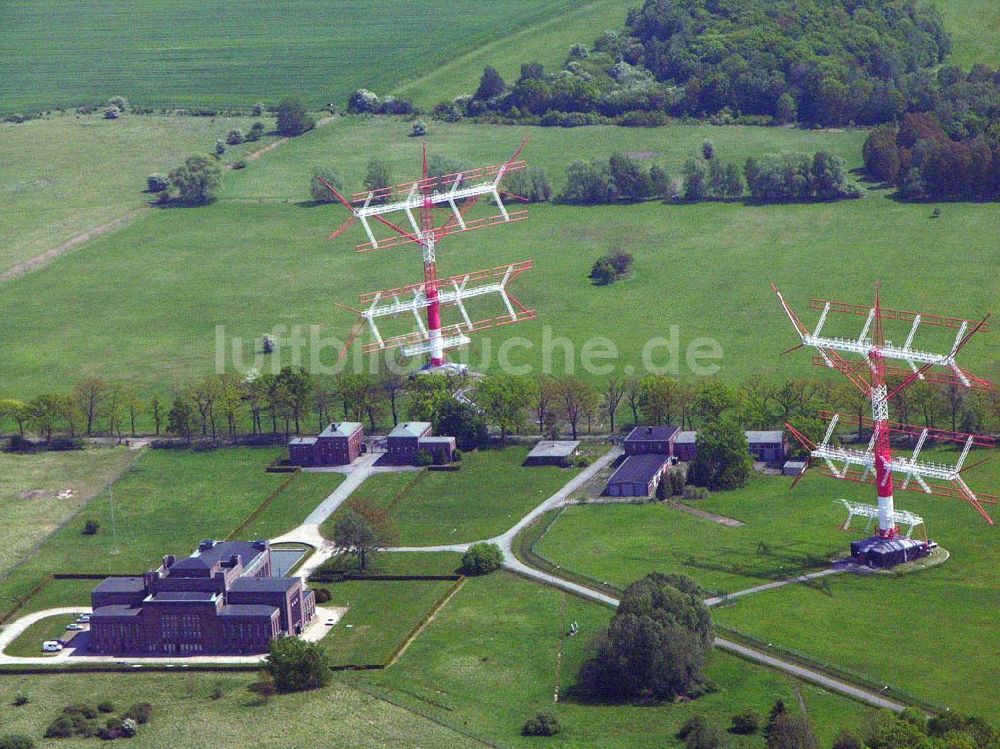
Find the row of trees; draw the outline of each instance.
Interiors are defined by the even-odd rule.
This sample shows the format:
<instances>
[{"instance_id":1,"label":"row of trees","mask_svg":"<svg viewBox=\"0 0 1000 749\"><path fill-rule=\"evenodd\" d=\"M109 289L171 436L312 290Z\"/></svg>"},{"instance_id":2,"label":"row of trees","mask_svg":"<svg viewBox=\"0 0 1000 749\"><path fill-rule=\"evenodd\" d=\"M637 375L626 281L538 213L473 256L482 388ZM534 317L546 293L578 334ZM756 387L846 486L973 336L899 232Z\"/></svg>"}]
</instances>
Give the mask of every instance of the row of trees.
<instances>
[{"instance_id":1,"label":"row of trees","mask_svg":"<svg viewBox=\"0 0 1000 749\"><path fill-rule=\"evenodd\" d=\"M899 195L905 199L1000 200L1000 125L994 139L984 136L955 140L949 137L934 114L906 114L899 126L887 125L877 128L870 133L862 149L866 171L874 178L899 188Z\"/></svg>"},{"instance_id":2,"label":"row of trees","mask_svg":"<svg viewBox=\"0 0 1000 749\"><path fill-rule=\"evenodd\" d=\"M755 380L737 387L716 379L685 380L659 375L640 377L613 376L599 382L572 376L487 375L475 385L472 404L458 401L453 393L470 383L445 375L404 376L387 371L320 376L287 367L277 373L242 378L234 374L211 375L175 392L171 398L142 398L134 387L93 378L79 381L68 394L41 394L28 401L0 400L0 428L23 436L29 432L49 441L55 435L106 435L121 438L128 434L168 432L186 439L293 433L320 428L339 418L367 422L372 429L407 418L434 422L437 432L455 435L464 450L486 442L489 428L495 429L503 442L509 434L534 432L550 436L617 429L624 423L675 424L684 428L700 428L727 415L742 429L778 428L787 421L814 437L821 436L820 410L837 410L855 420L859 439L863 437L863 421L871 409L867 398L848 382L800 380L774 384ZM893 401L900 420L968 432L986 432L1000 430L1000 397L996 393L921 382L903 391Z\"/></svg>"},{"instance_id":3,"label":"row of trees","mask_svg":"<svg viewBox=\"0 0 1000 749\"><path fill-rule=\"evenodd\" d=\"M663 166L655 163L646 169L639 160L625 153L612 154L607 163L575 160L567 169L566 187L557 198L559 202L582 205L605 204L620 201L638 201L653 198L695 201L710 199L723 200L745 198L760 203L823 201L861 197L860 189L848 181L843 160L824 151L810 155L798 153L771 154L747 159L742 170L736 163L722 163L710 141L704 141L701 156L692 156L684 164L682 178L674 179Z\"/></svg>"}]
</instances>

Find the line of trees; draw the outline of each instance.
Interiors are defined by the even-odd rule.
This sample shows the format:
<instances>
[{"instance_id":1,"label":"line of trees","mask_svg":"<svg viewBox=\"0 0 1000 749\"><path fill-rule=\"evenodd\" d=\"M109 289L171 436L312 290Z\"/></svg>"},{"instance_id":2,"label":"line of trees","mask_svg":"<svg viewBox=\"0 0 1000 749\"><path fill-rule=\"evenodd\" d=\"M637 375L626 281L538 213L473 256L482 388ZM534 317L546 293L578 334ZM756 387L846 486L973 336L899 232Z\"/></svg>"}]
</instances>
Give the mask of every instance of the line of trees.
<instances>
[{"instance_id":1,"label":"line of trees","mask_svg":"<svg viewBox=\"0 0 1000 749\"><path fill-rule=\"evenodd\" d=\"M773 383L756 380L735 386L716 379L688 380L659 375L639 377L612 376L600 381L571 376L489 374L476 383L445 375L404 376L384 370L378 374L346 373L326 378L288 367L277 373L244 378L234 374L210 375L173 392L169 399L157 394L147 399L129 385L92 378L81 380L67 393L43 393L27 401L0 398L0 432L52 441L55 437L108 436L120 439L141 434L170 434L189 441L290 434L318 430L337 418L365 422L372 430L407 419L432 421L437 432L456 436L460 449L472 449L487 442L492 428L504 442L510 434L537 433L550 437L612 431L634 424L674 424L683 428L702 428L726 416L742 429L780 428L786 421L817 439L825 428L818 411L836 410L844 414L844 425L854 424L857 439L863 439L870 405L866 397L848 382L804 379ZM913 385L893 399L894 412L900 421L966 432L1000 432L1000 394L926 382ZM459 401L453 395L461 388L473 390L471 403Z\"/></svg>"},{"instance_id":2,"label":"line of trees","mask_svg":"<svg viewBox=\"0 0 1000 749\"><path fill-rule=\"evenodd\" d=\"M654 198L686 201L747 199L756 203L812 202L861 197L861 190L848 180L843 160L825 151L819 151L811 155L799 153L781 153L748 158L742 168L734 162L725 163L719 158L711 141L705 140L701 155L688 157L680 178L673 178L664 166L654 163L646 168L641 161L626 153L615 153L606 162L575 161L567 167L565 188L557 198L558 202L580 205L608 204L622 201L635 202Z\"/></svg>"}]
</instances>

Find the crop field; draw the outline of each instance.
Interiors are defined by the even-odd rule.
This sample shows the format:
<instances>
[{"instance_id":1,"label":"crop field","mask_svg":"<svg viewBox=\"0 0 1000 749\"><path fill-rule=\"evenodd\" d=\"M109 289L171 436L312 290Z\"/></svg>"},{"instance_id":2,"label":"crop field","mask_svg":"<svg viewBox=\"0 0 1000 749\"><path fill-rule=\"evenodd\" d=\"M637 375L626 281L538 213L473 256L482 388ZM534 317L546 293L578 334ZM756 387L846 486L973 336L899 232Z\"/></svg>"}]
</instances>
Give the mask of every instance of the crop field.
<instances>
[{"instance_id":1,"label":"crop field","mask_svg":"<svg viewBox=\"0 0 1000 749\"><path fill-rule=\"evenodd\" d=\"M400 546L417 546L461 543L490 538L509 529L522 517L569 481L578 470L553 467L522 467L529 448L519 446L464 453L459 472L410 472L377 474L366 480L352 497L370 497L378 506L390 508L390 516L400 533ZM336 513L321 528L331 538L337 517Z\"/></svg>"},{"instance_id":2,"label":"crop field","mask_svg":"<svg viewBox=\"0 0 1000 749\"><path fill-rule=\"evenodd\" d=\"M137 455L124 448L95 448L83 451L51 452L28 455L0 453L0 515L3 519L0 529L0 577L5 573L48 535L89 501L92 497L120 475Z\"/></svg>"},{"instance_id":3,"label":"crop field","mask_svg":"<svg viewBox=\"0 0 1000 749\"><path fill-rule=\"evenodd\" d=\"M15 599L28 593L45 575L56 572L137 574L157 563L164 554L188 555L203 538L224 538L245 519L287 476L265 473L263 469L279 453L271 449L226 449L203 453L180 451L149 451L114 486L112 491L99 494L76 517L46 539L35 553L0 583L0 611L7 611ZM91 518L101 525L98 533L89 537L82 532L85 522ZM113 500L114 520L110 517Z\"/></svg>"},{"instance_id":4,"label":"crop field","mask_svg":"<svg viewBox=\"0 0 1000 749\"><path fill-rule=\"evenodd\" d=\"M720 691L691 702L652 706L582 704L568 695L592 637L610 618L610 609L502 572L481 578L471 578L436 616L391 669L353 676L388 693L392 697L455 721L477 734L490 736L510 747L534 747L537 741L519 736L524 719L542 710L553 710L564 727L563 732L548 741L554 746L592 747L621 746L640 748L679 744L672 736L685 720L696 713L726 723L732 714L751 707L764 715L779 696L790 706L798 705L792 682L784 677L716 652L708 672ZM861 721L862 707L803 684L799 686L822 745L828 745L840 727ZM734 748L757 746L761 739L731 737ZM564 637L571 622L578 622L581 634L572 638ZM561 699L553 705L553 696L557 688Z\"/></svg>"},{"instance_id":5,"label":"crop field","mask_svg":"<svg viewBox=\"0 0 1000 749\"><path fill-rule=\"evenodd\" d=\"M380 580L376 581L346 581L322 586L331 591L332 599L326 606L350 606L349 610L320 642L333 665L379 665L386 664L410 633L455 583L444 580Z\"/></svg>"},{"instance_id":6,"label":"crop field","mask_svg":"<svg viewBox=\"0 0 1000 749\"><path fill-rule=\"evenodd\" d=\"M716 622L903 689L928 701L985 715L1000 716L989 687L1000 675L1000 662L981 654L998 652L1000 639L990 624L1000 600L994 579L998 534L963 502L900 491L896 504L924 516L931 536L952 554L946 564L904 576L868 576L840 575L741 598L712 612ZM838 497L871 503L871 489L809 475L793 492L788 492L789 478L757 478L747 489L717 494L692 506L747 522L743 528L726 527L661 506L584 506L567 509L535 548L550 561L600 580L623 585L653 569L687 573L707 587L729 592L823 566L819 559L846 552L850 540L863 536L863 526L856 519L854 532L836 531L846 514L832 503ZM992 488L1000 482L1000 468L993 460L968 475L971 485ZM928 459L953 463L955 452L928 453ZM893 652L890 660L872 657L876 652ZM876 600L879 626L872 625Z\"/></svg>"},{"instance_id":7,"label":"crop field","mask_svg":"<svg viewBox=\"0 0 1000 749\"><path fill-rule=\"evenodd\" d=\"M125 6L103 4L97 0L69 3L58 0L4 2L0 17L0 112L81 104L120 94L145 106L187 105L248 106L259 100L271 101L296 92L318 107L330 101L343 105L349 92L363 86L383 94L406 78L415 77L484 44L553 19L574 6L570 0L502 0L485 4L469 0L396 5L391 12L377 0L355 0L333 3L328 0L305 0L296 4L182 0L159 2L137 0Z\"/></svg>"},{"instance_id":8,"label":"crop field","mask_svg":"<svg viewBox=\"0 0 1000 749\"><path fill-rule=\"evenodd\" d=\"M191 117L149 115L127 115L117 120L105 120L99 115L80 116L64 115L17 124L0 124L0 222L5 240L0 248L0 274L12 266L51 250L67 240L118 219L144 205L152 197L145 192L147 175L158 172L166 174L191 154L212 152L216 141L237 127L246 133L257 118ZM253 143L230 147L223 159L224 164L265 146L276 138L269 136ZM273 128L273 118L261 117L268 129ZM1 18L12 7L5 3L0 10ZM0 73L0 80L10 80Z\"/></svg>"},{"instance_id":9,"label":"crop field","mask_svg":"<svg viewBox=\"0 0 1000 749\"><path fill-rule=\"evenodd\" d=\"M265 749L302 749L330 743L332 734L336 736L336 746L348 749L388 749L401 746L418 746L430 749L463 749L482 745L421 716L339 683L317 691L275 697L265 704L250 688L254 677L250 674L152 673L128 673L127 689L123 689L123 674L5 676L0 679L0 704L4 705L0 731L31 735L39 746L92 747L97 739L63 739L45 742L40 741L45 728L67 704L84 702L94 705L107 699L121 712L134 703L148 700L154 707L151 720L129 744L144 749L175 749L181 747L239 746L250 744ZM10 707L19 692L30 698L27 705Z\"/></svg>"}]
</instances>

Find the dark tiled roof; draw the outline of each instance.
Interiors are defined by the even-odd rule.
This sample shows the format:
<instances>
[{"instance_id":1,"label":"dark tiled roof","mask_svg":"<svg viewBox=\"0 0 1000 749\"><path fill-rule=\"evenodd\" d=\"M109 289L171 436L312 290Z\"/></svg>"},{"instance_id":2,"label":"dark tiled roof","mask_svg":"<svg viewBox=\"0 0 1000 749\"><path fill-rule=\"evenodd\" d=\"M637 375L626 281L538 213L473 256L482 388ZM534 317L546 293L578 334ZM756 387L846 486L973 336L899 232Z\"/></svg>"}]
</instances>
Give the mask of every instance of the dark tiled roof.
<instances>
[{"instance_id":1,"label":"dark tiled roof","mask_svg":"<svg viewBox=\"0 0 1000 749\"><path fill-rule=\"evenodd\" d=\"M228 541L217 543L211 548L195 552L192 556L177 561L169 570L196 570L209 568L218 562L226 560L233 555L241 556L244 567L249 567L252 563L264 551L254 546L252 542L242 541Z\"/></svg>"},{"instance_id":2,"label":"dark tiled roof","mask_svg":"<svg viewBox=\"0 0 1000 749\"><path fill-rule=\"evenodd\" d=\"M642 454L630 456L623 462L609 480L608 484L625 483L648 483L656 473L660 471L669 460L668 456L655 454Z\"/></svg>"},{"instance_id":3,"label":"dark tiled roof","mask_svg":"<svg viewBox=\"0 0 1000 749\"><path fill-rule=\"evenodd\" d=\"M243 577L234 581L228 591L235 592L273 592L286 591L297 585L300 579L293 577Z\"/></svg>"},{"instance_id":4,"label":"dark tiled roof","mask_svg":"<svg viewBox=\"0 0 1000 749\"><path fill-rule=\"evenodd\" d=\"M673 426L648 426L646 427L635 427L626 438L626 442L635 441L658 441L669 440L679 429Z\"/></svg>"},{"instance_id":5,"label":"dark tiled roof","mask_svg":"<svg viewBox=\"0 0 1000 749\"><path fill-rule=\"evenodd\" d=\"M277 611L277 607L260 604L230 604L222 607L219 613L221 617L231 616L248 617L246 616L259 617L270 617Z\"/></svg>"},{"instance_id":6,"label":"dark tiled roof","mask_svg":"<svg viewBox=\"0 0 1000 749\"><path fill-rule=\"evenodd\" d=\"M91 615L91 622L95 619L109 618L130 617L138 616L141 612L141 607L131 607L123 605L107 605L109 606L100 607L94 610Z\"/></svg>"},{"instance_id":7,"label":"dark tiled roof","mask_svg":"<svg viewBox=\"0 0 1000 749\"><path fill-rule=\"evenodd\" d=\"M140 577L108 577L96 586L93 592L108 593L139 593L144 592L145 588L144 578Z\"/></svg>"}]
</instances>

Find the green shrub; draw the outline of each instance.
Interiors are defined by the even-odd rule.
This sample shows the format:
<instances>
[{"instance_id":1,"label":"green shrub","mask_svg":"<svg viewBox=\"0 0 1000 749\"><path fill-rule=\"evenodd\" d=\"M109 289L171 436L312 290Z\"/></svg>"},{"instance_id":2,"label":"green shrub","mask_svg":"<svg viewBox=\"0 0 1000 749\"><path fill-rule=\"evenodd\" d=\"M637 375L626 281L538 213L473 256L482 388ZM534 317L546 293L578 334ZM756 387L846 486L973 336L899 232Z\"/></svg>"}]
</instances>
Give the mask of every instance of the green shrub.
<instances>
[{"instance_id":1,"label":"green shrub","mask_svg":"<svg viewBox=\"0 0 1000 749\"><path fill-rule=\"evenodd\" d=\"M24 735L14 734L0 736L0 749L31 749L35 746L33 738Z\"/></svg>"},{"instance_id":2,"label":"green shrub","mask_svg":"<svg viewBox=\"0 0 1000 749\"><path fill-rule=\"evenodd\" d=\"M97 706L97 710L101 713L113 713L115 710L113 703L106 700L101 702Z\"/></svg>"},{"instance_id":3,"label":"green shrub","mask_svg":"<svg viewBox=\"0 0 1000 749\"><path fill-rule=\"evenodd\" d=\"M96 718L98 714L96 710L92 707L83 703L75 703L64 706L63 713L67 715L80 715L86 718L91 719Z\"/></svg>"},{"instance_id":4,"label":"green shrub","mask_svg":"<svg viewBox=\"0 0 1000 749\"><path fill-rule=\"evenodd\" d=\"M749 710L732 716L731 732L740 735L751 735L760 730L762 722L761 718L758 713L752 710Z\"/></svg>"},{"instance_id":5,"label":"green shrub","mask_svg":"<svg viewBox=\"0 0 1000 749\"><path fill-rule=\"evenodd\" d=\"M294 692L314 689L324 686L329 682L331 674L324 650L317 645L294 637L285 637L271 642L269 655L267 657L265 670L273 680L274 686L278 692Z\"/></svg>"},{"instance_id":6,"label":"green shrub","mask_svg":"<svg viewBox=\"0 0 1000 749\"><path fill-rule=\"evenodd\" d=\"M552 736L558 734L561 730L561 726L558 720L553 714L546 712L541 712L534 717L528 718L523 725L522 730L522 735L529 736Z\"/></svg>"},{"instance_id":7,"label":"green shrub","mask_svg":"<svg viewBox=\"0 0 1000 749\"><path fill-rule=\"evenodd\" d=\"M416 458L416 465L422 467L431 466L434 462L433 456L431 452L425 449L422 449L418 451Z\"/></svg>"},{"instance_id":8,"label":"green shrub","mask_svg":"<svg viewBox=\"0 0 1000 749\"><path fill-rule=\"evenodd\" d=\"M694 715L687 719L678 730L675 735L677 739L684 740L689 735L696 730L700 730L705 725L705 719L699 715Z\"/></svg>"},{"instance_id":9,"label":"green shrub","mask_svg":"<svg viewBox=\"0 0 1000 749\"><path fill-rule=\"evenodd\" d=\"M264 135L266 129L263 122L258 121L253 123L249 132L249 140L255 141Z\"/></svg>"},{"instance_id":10,"label":"green shrub","mask_svg":"<svg viewBox=\"0 0 1000 749\"><path fill-rule=\"evenodd\" d=\"M328 602L331 600L332 596L329 590L325 588L315 588L314 591L316 603L320 604Z\"/></svg>"},{"instance_id":11,"label":"green shrub","mask_svg":"<svg viewBox=\"0 0 1000 749\"><path fill-rule=\"evenodd\" d=\"M461 450L456 448L453 452L452 457L453 462L460 462L463 456Z\"/></svg>"},{"instance_id":12,"label":"green shrub","mask_svg":"<svg viewBox=\"0 0 1000 749\"><path fill-rule=\"evenodd\" d=\"M85 524L83 532L83 536L84 535L92 536L97 534L100 528L100 524L92 519L88 519Z\"/></svg>"},{"instance_id":13,"label":"green shrub","mask_svg":"<svg viewBox=\"0 0 1000 749\"><path fill-rule=\"evenodd\" d=\"M328 183L338 191L342 191L342 181L337 171L331 168L323 166L314 166L310 183L310 191L313 201L320 203L333 203L337 199L324 183Z\"/></svg>"},{"instance_id":14,"label":"green shrub","mask_svg":"<svg viewBox=\"0 0 1000 749\"><path fill-rule=\"evenodd\" d=\"M723 745L725 741L724 731L715 722L702 721L685 736L685 749L717 749Z\"/></svg>"},{"instance_id":15,"label":"green shrub","mask_svg":"<svg viewBox=\"0 0 1000 749\"><path fill-rule=\"evenodd\" d=\"M74 735L74 724L72 718L67 715L60 715L47 727L43 737L48 738L68 738Z\"/></svg>"},{"instance_id":16,"label":"green shrub","mask_svg":"<svg viewBox=\"0 0 1000 749\"><path fill-rule=\"evenodd\" d=\"M412 135L416 137L425 136L427 133L427 123L421 120L413 122L412 131Z\"/></svg>"},{"instance_id":17,"label":"green shrub","mask_svg":"<svg viewBox=\"0 0 1000 749\"><path fill-rule=\"evenodd\" d=\"M294 137L306 132L315 126L315 121L309 114L303 102L295 97L287 97L279 104L276 111L277 127L280 134L287 137Z\"/></svg>"},{"instance_id":18,"label":"green shrub","mask_svg":"<svg viewBox=\"0 0 1000 749\"><path fill-rule=\"evenodd\" d=\"M152 714L153 706L147 702L133 704L122 716L123 719L132 718L138 725L143 725L149 722Z\"/></svg>"},{"instance_id":19,"label":"green shrub","mask_svg":"<svg viewBox=\"0 0 1000 749\"><path fill-rule=\"evenodd\" d=\"M215 687L210 694L210 699L215 700L220 700L225 695L221 687Z\"/></svg>"},{"instance_id":20,"label":"green shrub","mask_svg":"<svg viewBox=\"0 0 1000 749\"><path fill-rule=\"evenodd\" d=\"M18 692L13 701L13 706L22 706L27 704L30 702L30 698L25 694L21 692Z\"/></svg>"},{"instance_id":21,"label":"green shrub","mask_svg":"<svg viewBox=\"0 0 1000 749\"><path fill-rule=\"evenodd\" d=\"M683 492L683 499L691 499L698 500L707 499L710 495L709 490L705 487L689 485L684 487Z\"/></svg>"},{"instance_id":22,"label":"green shrub","mask_svg":"<svg viewBox=\"0 0 1000 749\"><path fill-rule=\"evenodd\" d=\"M138 726L136 721L130 718L126 718L121 721L121 736L124 738L130 738L135 736L138 730Z\"/></svg>"},{"instance_id":23,"label":"green shrub","mask_svg":"<svg viewBox=\"0 0 1000 749\"><path fill-rule=\"evenodd\" d=\"M503 563L503 553L499 546L493 543L481 542L472 545L464 554L462 560L462 572L467 575L481 575L490 573L500 568Z\"/></svg>"},{"instance_id":24,"label":"green shrub","mask_svg":"<svg viewBox=\"0 0 1000 749\"><path fill-rule=\"evenodd\" d=\"M863 743L857 735L845 729L840 731L833 743L832 749L863 749Z\"/></svg>"},{"instance_id":25,"label":"green shrub","mask_svg":"<svg viewBox=\"0 0 1000 749\"><path fill-rule=\"evenodd\" d=\"M168 176L160 173L155 173L147 176L147 190L151 193L159 193L168 190L170 186Z\"/></svg>"},{"instance_id":26,"label":"green shrub","mask_svg":"<svg viewBox=\"0 0 1000 749\"><path fill-rule=\"evenodd\" d=\"M238 145L244 143L246 139L241 129L235 128L227 132L226 141L227 145Z\"/></svg>"}]
</instances>

